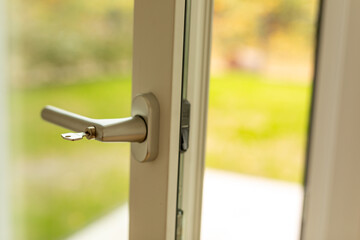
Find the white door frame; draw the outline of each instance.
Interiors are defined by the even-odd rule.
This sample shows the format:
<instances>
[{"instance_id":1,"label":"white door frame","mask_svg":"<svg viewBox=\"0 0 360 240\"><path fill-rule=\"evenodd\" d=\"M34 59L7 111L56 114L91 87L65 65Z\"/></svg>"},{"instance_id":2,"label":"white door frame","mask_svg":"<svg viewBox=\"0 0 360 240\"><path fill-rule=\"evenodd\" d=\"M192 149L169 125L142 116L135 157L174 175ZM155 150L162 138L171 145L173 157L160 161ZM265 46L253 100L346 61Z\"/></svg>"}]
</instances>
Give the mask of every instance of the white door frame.
<instances>
[{"instance_id":1,"label":"white door frame","mask_svg":"<svg viewBox=\"0 0 360 240\"><path fill-rule=\"evenodd\" d=\"M9 129L8 92L8 72L9 68L8 63L9 59L7 58L8 48L8 37L7 26L8 20L6 0L0 0L0 124L1 128L0 141L0 239L11 239L11 218L10 211L11 207L10 202L10 180L9 151L9 144L10 134L8 130Z\"/></svg>"},{"instance_id":2,"label":"white door frame","mask_svg":"<svg viewBox=\"0 0 360 240\"><path fill-rule=\"evenodd\" d=\"M151 164L140 164L135 161L131 160L130 195L130 239L166 239L175 239L176 202L178 177L181 91L183 64L184 51L188 51L188 66L187 73L186 96L191 105L190 124L189 147L183 158L184 164L181 200L184 213L180 230L183 240L190 239L200 239L202 194L204 168L207 113L210 51L211 47L212 0L189 0L186 11L190 11L190 32L188 49L183 49L185 33L184 22L186 0L159 0L155 2L144 0L135 0L134 43L134 58L133 95L144 92L151 91L159 98L161 117L160 124L164 132L160 133L160 146L164 146L162 154ZM161 26L154 27L154 23L162 23ZM147 199L141 202L132 200L136 197L138 200ZM160 189L166 194L159 195ZM148 214L144 217L145 210Z\"/></svg>"},{"instance_id":3,"label":"white door frame","mask_svg":"<svg viewBox=\"0 0 360 240\"><path fill-rule=\"evenodd\" d=\"M184 14L185 0L135 0L134 14L133 67L132 93L133 97L139 94L151 92L158 98L160 108L159 156L152 162L140 163L132 158L130 166L130 197L129 201L130 219L129 239L134 240L148 239L149 240L174 239L175 235L178 167L179 139L182 72L184 21Z\"/></svg>"},{"instance_id":4,"label":"white door frame","mask_svg":"<svg viewBox=\"0 0 360 240\"><path fill-rule=\"evenodd\" d=\"M360 239L360 106L360 30L359 26L360 18L360 2L356 0L324 0L321 19L316 80L314 92L314 100L308 164L308 172L306 182L302 240L334 240L342 239L351 240Z\"/></svg>"},{"instance_id":5,"label":"white door frame","mask_svg":"<svg viewBox=\"0 0 360 240\"><path fill-rule=\"evenodd\" d=\"M203 192L203 181L205 165L205 150L207 123L208 101L209 75L211 44L212 23L213 13L213 0L191 0L190 34L189 41L189 56L187 90L187 99L191 105L189 144L189 149L184 154L182 196L182 205L183 211L182 230L183 240L192 239L200 239L201 225L202 194Z\"/></svg>"}]
</instances>

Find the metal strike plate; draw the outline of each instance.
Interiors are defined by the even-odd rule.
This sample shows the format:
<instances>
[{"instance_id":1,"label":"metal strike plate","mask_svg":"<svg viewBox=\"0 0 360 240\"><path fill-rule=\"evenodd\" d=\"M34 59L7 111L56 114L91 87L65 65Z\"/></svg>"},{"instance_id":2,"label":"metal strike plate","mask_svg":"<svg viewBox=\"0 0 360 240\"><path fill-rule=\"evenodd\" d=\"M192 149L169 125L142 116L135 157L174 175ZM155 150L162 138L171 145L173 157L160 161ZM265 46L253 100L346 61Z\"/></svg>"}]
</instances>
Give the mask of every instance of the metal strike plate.
<instances>
[{"instance_id":1,"label":"metal strike plate","mask_svg":"<svg viewBox=\"0 0 360 240\"><path fill-rule=\"evenodd\" d=\"M132 155L137 161L142 162L151 161L155 159L158 155L159 141L159 117L160 115L159 104L155 96L151 93L147 93L145 94L139 95L134 98L132 104L132 116L140 116L145 120L147 129L147 134L146 139L142 142L131 142L131 151Z\"/></svg>"}]
</instances>

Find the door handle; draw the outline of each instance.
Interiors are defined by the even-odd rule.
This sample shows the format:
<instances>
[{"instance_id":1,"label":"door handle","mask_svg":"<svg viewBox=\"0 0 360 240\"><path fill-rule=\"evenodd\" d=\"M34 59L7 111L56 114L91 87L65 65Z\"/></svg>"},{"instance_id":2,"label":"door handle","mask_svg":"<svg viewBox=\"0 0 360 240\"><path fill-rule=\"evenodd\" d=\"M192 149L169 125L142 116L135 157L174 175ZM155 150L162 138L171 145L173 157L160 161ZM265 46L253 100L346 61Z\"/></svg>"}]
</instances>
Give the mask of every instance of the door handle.
<instances>
[{"instance_id":1,"label":"door handle","mask_svg":"<svg viewBox=\"0 0 360 240\"><path fill-rule=\"evenodd\" d=\"M146 93L135 97L132 102L132 116L127 118L107 119L95 119L86 117L70 112L51 106L44 107L41 112L41 116L44 120L76 132L78 133L66 133L61 135L64 139L73 141L82 139L84 137L91 139L95 139L102 142L131 142L131 152L135 159L141 162L150 161L156 158L158 151L159 121L159 105L155 96L151 93Z\"/></svg>"}]
</instances>

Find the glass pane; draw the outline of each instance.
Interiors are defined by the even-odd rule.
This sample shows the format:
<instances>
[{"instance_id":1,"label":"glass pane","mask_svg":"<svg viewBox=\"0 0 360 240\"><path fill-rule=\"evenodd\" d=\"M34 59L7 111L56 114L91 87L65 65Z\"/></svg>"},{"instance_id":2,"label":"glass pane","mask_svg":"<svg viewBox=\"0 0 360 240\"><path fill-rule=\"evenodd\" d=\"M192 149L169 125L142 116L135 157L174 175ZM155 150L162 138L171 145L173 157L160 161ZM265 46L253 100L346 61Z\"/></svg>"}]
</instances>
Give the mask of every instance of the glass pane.
<instances>
[{"instance_id":1,"label":"glass pane","mask_svg":"<svg viewBox=\"0 0 360 240\"><path fill-rule=\"evenodd\" d=\"M59 134L70 131L41 120L40 111L46 105L50 105L93 118L117 118L130 116L131 99L132 39L133 1L94 0L96 1L76 0L51 1L47 0L17 0L10 3L11 13L11 79L12 155L14 194L14 203L15 239L61 239L69 237L82 236L94 226L103 226L105 233L109 230L104 224L96 224L105 216L123 220L115 230L125 229L118 237L125 236L127 227L120 228L121 224L127 224L127 207L129 175L129 143L103 143L93 140L84 139L77 142L64 141ZM107 239L116 239L115 235Z\"/></svg>"},{"instance_id":2,"label":"glass pane","mask_svg":"<svg viewBox=\"0 0 360 240\"><path fill-rule=\"evenodd\" d=\"M294 240L299 238L302 212L303 183L308 122L310 109L314 60L318 0L240 0L214 0L213 38L208 125L205 183L204 187L202 235L202 240L219 239L274 239Z\"/></svg>"}]
</instances>

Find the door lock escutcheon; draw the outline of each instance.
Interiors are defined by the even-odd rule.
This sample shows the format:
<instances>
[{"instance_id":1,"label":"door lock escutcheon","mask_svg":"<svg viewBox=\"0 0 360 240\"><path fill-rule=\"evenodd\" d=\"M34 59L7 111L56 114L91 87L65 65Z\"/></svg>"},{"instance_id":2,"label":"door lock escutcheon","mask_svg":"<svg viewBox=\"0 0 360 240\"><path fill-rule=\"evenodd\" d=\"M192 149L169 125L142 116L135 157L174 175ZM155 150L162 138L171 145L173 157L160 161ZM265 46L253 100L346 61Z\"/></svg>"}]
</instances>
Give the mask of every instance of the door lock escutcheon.
<instances>
[{"instance_id":1,"label":"door lock escutcheon","mask_svg":"<svg viewBox=\"0 0 360 240\"><path fill-rule=\"evenodd\" d=\"M95 139L102 142L131 142L131 151L132 155L137 161L142 162L154 160L157 156L158 152L159 122L159 105L155 96L151 93L146 93L135 97L132 102L132 116L127 118L107 119L95 119L89 118L70 112L51 106L44 107L41 113L42 118L47 121L76 132L74 133L66 133L61 135L64 139L72 141L80 140L85 137L88 139Z\"/></svg>"}]
</instances>

